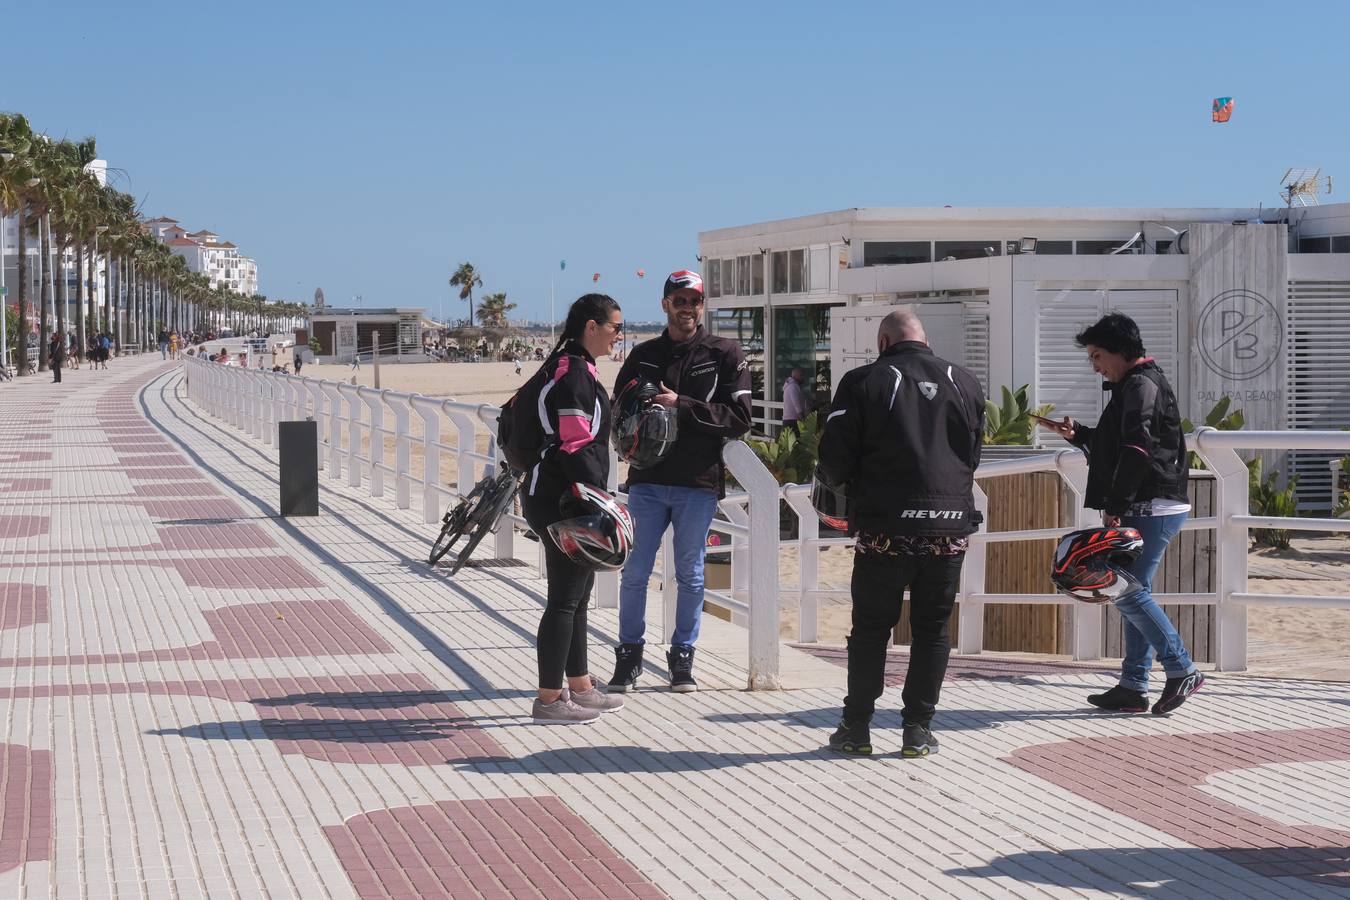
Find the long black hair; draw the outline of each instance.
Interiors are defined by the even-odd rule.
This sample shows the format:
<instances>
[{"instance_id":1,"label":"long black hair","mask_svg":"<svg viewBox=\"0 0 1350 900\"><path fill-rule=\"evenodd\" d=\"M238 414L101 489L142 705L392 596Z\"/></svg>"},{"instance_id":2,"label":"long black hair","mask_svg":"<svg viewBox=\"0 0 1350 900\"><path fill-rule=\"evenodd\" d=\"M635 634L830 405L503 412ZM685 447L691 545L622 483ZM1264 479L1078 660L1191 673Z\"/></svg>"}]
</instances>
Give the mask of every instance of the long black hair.
<instances>
[{"instance_id":1,"label":"long black hair","mask_svg":"<svg viewBox=\"0 0 1350 900\"><path fill-rule=\"evenodd\" d=\"M559 353L569 340L579 340L584 333L588 322L607 323L612 313L621 309L617 301L605 294L591 293L580 297L570 306L560 337L549 355L550 359Z\"/></svg>"}]
</instances>

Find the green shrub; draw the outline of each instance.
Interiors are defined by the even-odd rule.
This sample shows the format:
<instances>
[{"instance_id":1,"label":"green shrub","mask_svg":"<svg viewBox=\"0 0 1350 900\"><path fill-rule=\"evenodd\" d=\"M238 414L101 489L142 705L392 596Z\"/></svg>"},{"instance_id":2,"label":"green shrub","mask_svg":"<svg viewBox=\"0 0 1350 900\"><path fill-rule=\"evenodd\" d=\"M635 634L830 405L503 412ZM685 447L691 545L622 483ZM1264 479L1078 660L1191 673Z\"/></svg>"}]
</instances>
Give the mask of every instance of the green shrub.
<instances>
[{"instance_id":1,"label":"green shrub","mask_svg":"<svg viewBox=\"0 0 1350 900\"><path fill-rule=\"evenodd\" d=\"M1245 414L1240 410L1234 410L1230 412L1231 398L1224 395L1205 416L1204 425L1220 430L1241 430L1245 424ZM1189 455L1190 468L1201 469L1207 468L1204 462L1193 450ZM1188 419L1182 419L1181 426L1183 433L1194 433L1195 425ZM1249 470L1252 464L1249 460L1248 464Z\"/></svg>"},{"instance_id":2,"label":"green shrub","mask_svg":"<svg viewBox=\"0 0 1350 900\"><path fill-rule=\"evenodd\" d=\"M812 412L799 422L800 435L787 428L782 428L774 440L750 438L747 442L780 484L796 483L807 484L811 481L818 456L821 432L818 413Z\"/></svg>"},{"instance_id":3,"label":"green shrub","mask_svg":"<svg viewBox=\"0 0 1350 900\"><path fill-rule=\"evenodd\" d=\"M1031 445L1034 428L1034 422L1027 395L1029 386L1024 384L1014 391L1005 386L1001 388L1002 404L996 404L991 400L986 400L984 439L985 445ZM1034 414L1047 417L1053 409L1052 403L1035 408Z\"/></svg>"},{"instance_id":4,"label":"green shrub","mask_svg":"<svg viewBox=\"0 0 1350 900\"><path fill-rule=\"evenodd\" d=\"M1280 489L1276 485L1279 472L1272 472L1262 479L1262 459L1258 456L1249 466L1249 510L1252 515L1288 517L1298 516L1296 494L1298 475L1290 476L1286 488ZM1252 529L1252 536L1258 546L1267 546L1287 550L1290 546L1290 533L1288 529Z\"/></svg>"}]
</instances>

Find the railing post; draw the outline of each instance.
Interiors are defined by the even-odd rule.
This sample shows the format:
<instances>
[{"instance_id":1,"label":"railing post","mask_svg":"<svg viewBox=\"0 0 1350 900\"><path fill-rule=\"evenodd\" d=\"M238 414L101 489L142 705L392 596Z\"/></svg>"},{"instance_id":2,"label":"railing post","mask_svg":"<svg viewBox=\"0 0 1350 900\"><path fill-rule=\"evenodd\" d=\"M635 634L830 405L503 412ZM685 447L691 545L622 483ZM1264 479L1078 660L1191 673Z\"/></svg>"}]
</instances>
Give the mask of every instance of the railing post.
<instances>
[{"instance_id":1,"label":"railing post","mask_svg":"<svg viewBox=\"0 0 1350 900\"><path fill-rule=\"evenodd\" d=\"M325 381L322 384L328 399L328 474L331 479L341 478L342 468L341 426L342 418L341 408L342 398L337 383Z\"/></svg>"},{"instance_id":2,"label":"railing post","mask_svg":"<svg viewBox=\"0 0 1350 900\"><path fill-rule=\"evenodd\" d=\"M618 608L619 604L620 572L615 571L602 571L597 573L595 583L595 595L597 608ZM617 494L618 490L617 472L618 466L617 454L610 448L609 455L610 467L607 488L612 494Z\"/></svg>"},{"instance_id":3,"label":"railing post","mask_svg":"<svg viewBox=\"0 0 1350 900\"><path fill-rule=\"evenodd\" d=\"M313 403L313 418L316 424L318 464L320 469L326 468L325 440L325 427L326 423L324 418L325 396L322 386L322 382L305 379L305 386L311 396Z\"/></svg>"},{"instance_id":4,"label":"railing post","mask_svg":"<svg viewBox=\"0 0 1350 900\"><path fill-rule=\"evenodd\" d=\"M1074 660L1095 660L1101 657L1102 648L1104 605L1076 602L1071 606L1072 628L1072 651ZM1081 451L1064 449L1056 453L1056 466L1064 482L1070 486L1074 496L1074 505L1078 529L1089 528L1102 524L1098 512L1084 507L1087 479L1087 463L1085 455Z\"/></svg>"},{"instance_id":5,"label":"railing post","mask_svg":"<svg viewBox=\"0 0 1350 900\"><path fill-rule=\"evenodd\" d=\"M383 418L384 404L383 397L384 391L362 386L358 390L358 394L369 410L369 467L370 495L374 497L384 496L384 473L382 468L384 449Z\"/></svg>"},{"instance_id":6,"label":"railing post","mask_svg":"<svg viewBox=\"0 0 1350 900\"><path fill-rule=\"evenodd\" d=\"M362 406L357 387L353 385L339 383L339 391L346 402L347 414L346 460L349 486L361 487L362 479L359 456L360 452L362 420L361 410Z\"/></svg>"},{"instance_id":7,"label":"railing post","mask_svg":"<svg viewBox=\"0 0 1350 900\"><path fill-rule=\"evenodd\" d=\"M410 416L411 399L405 396L391 405L395 418L395 508L406 509L410 507L411 482L410 471L410 447L411 443Z\"/></svg>"},{"instance_id":8,"label":"railing post","mask_svg":"<svg viewBox=\"0 0 1350 900\"><path fill-rule=\"evenodd\" d=\"M748 687L752 690L775 690L780 688L779 665L779 598L778 593L779 485L748 445L741 441L730 441L723 447L723 459L737 482L745 487L749 495L750 566Z\"/></svg>"},{"instance_id":9,"label":"railing post","mask_svg":"<svg viewBox=\"0 0 1350 900\"><path fill-rule=\"evenodd\" d=\"M441 514L437 488L440 484L441 454L439 446L441 423L441 406L439 402L419 395L414 395L411 402L423 421L423 519L425 524L434 524L440 520Z\"/></svg>"},{"instance_id":10,"label":"railing post","mask_svg":"<svg viewBox=\"0 0 1350 900\"><path fill-rule=\"evenodd\" d=\"M815 593L819 587L818 572L819 548L811 542L820 537L820 521L810 503L810 486L786 485L783 489L784 496L797 519L798 527L797 549L798 553L799 583L798 611L799 619L799 640L806 643L818 642L818 600Z\"/></svg>"},{"instance_id":11,"label":"railing post","mask_svg":"<svg viewBox=\"0 0 1350 900\"><path fill-rule=\"evenodd\" d=\"M986 541L977 539L971 541L961 569L960 578L960 594L958 598L958 620L957 653L970 655L982 653L983 647L985 604L981 601L973 599L973 595L986 593L987 552L988 548ZM987 496L978 483L973 483L974 502L983 519L978 530L978 534L988 534L989 505Z\"/></svg>"},{"instance_id":12,"label":"railing post","mask_svg":"<svg viewBox=\"0 0 1350 900\"><path fill-rule=\"evenodd\" d=\"M1215 473L1217 482L1217 525L1215 530L1217 590L1216 627L1217 656L1215 661L1217 671L1244 671L1247 667L1247 608L1245 604L1233 602L1233 595L1247 592L1247 569L1249 536L1247 526L1233 524L1233 516L1247 515L1249 510L1249 469L1234 449L1206 445L1206 436L1216 431L1208 427L1197 428L1194 444L1196 450Z\"/></svg>"}]
</instances>

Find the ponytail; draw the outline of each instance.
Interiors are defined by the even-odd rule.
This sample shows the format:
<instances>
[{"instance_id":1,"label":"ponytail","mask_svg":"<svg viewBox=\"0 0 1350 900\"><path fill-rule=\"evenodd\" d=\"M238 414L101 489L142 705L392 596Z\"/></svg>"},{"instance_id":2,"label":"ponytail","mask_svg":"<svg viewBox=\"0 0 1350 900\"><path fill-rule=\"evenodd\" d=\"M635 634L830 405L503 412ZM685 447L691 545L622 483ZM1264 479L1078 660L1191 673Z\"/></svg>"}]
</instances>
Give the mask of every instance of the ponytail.
<instances>
[{"instance_id":1,"label":"ponytail","mask_svg":"<svg viewBox=\"0 0 1350 900\"><path fill-rule=\"evenodd\" d=\"M570 307L560 337L551 351L546 362L557 356L569 340L579 339L585 331L586 324L591 321L608 322L611 313L620 309L618 302L606 294L591 293L579 297Z\"/></svg>"}]
</instances>

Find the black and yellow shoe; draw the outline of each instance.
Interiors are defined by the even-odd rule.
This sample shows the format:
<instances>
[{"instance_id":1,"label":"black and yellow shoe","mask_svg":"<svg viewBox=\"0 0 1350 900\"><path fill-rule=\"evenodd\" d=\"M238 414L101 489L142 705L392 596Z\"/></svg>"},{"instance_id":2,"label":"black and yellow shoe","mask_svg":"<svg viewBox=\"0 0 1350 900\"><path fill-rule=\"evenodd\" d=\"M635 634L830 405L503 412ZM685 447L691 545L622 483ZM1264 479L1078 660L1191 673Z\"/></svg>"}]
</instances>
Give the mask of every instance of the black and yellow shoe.
<instances>
[{"instance_id":1,"label":"black and yellow shoe","mask_svg":"<svg viewBox=\"0 0 1350 900\"><path fill-rule=\"evenodd\" d=\"M844 718L829 740L829 747L838 752L848 755L871 755L872 751L869 726L866 722L853 723Z\"/></svg>"},{"instance_id":2,"label":"black and yellow shoe","mask_svg":"<svg viewBox=\"0 0 1350 900\"><path fill-rule=\"evenodd\" d=\"M938 753L939 749L938 741L926 725L915 723L905 723L903 727L903 741L901 755L906 758L920 758Z\"/></svg>"}]
</instances>

